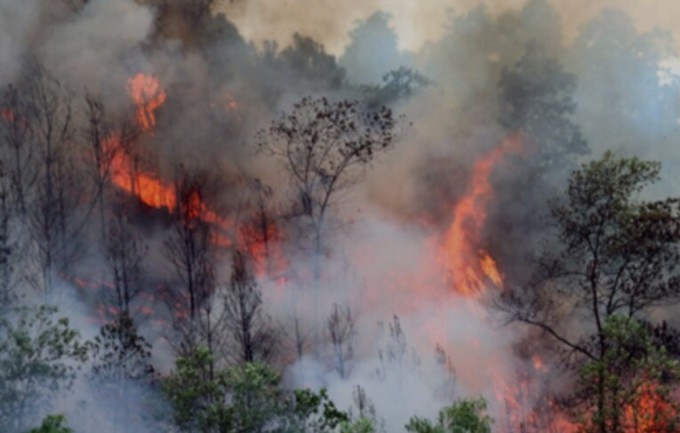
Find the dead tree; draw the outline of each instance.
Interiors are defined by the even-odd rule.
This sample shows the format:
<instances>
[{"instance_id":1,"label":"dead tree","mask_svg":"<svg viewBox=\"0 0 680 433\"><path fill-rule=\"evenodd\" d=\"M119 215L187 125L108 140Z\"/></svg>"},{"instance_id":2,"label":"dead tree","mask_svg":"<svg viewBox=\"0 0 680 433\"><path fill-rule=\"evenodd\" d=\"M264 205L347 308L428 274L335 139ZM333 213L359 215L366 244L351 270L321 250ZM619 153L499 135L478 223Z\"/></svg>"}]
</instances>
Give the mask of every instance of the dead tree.
<instances>
[{"instance_id":1,"label":"dead tree","mask_svg":"<svg viewBox=\"0 0 680 433\"><path fill-rule=\"evenodd\" d=\"M35 140L37 175L28 212L28 219L37 253L37 260L41 273L41 280L36 284L48 294L51 290L54 271L65 271L75 259L79 246L75 237L76 222L74 216L80 202L81 180L72 154L74 133L72 106L72 95L59 82L40 68L35 68L28 90L29 106L31 113L31 126Z\"/></svg>"},{"instance_id":2,"label":"dead tree","mask_svg":"<svg viewBox=\"0 0 680 433\"><path fill-rule=\"evenodd\" d=\"M310 235L311 243L306 249L312 254L315 280L320 278L320 258L326 250L324 240L329 209L343 193L351 189L362 179L366 168L376 156L391 148L397 134L397 120L389 108L383 107L376 111L369 111L358 102L348 101L332 102L325 98L315 99L307 97L294 105L292 112L273 122L270 127L259 132L256 139L257 150L276 158L288 175L293 212L302 222L302 233Z\"/></svg>"},{"instance_id":3,"label":"dead tree","mask_svg":"<svg viewBox=\"0 0 680 433\"><path fill-rule=\"evenodd\" d=\"M213 297L215 290L215 265L214 230L207 217L207 206L210 184L208 176L202 173L191 173L180 167L175 184L176 202L172 222L171 233L165 244L166 255L174 270L175 282L171 291L171 310L174 320L175 329L179 332L180 338L178 350L182 353L187 353L199 345L205 345L214 353L218 351L216 339L213 304Z\"/></svg>"},{"instance_id":4,"label":"dead tree","mask_svg":"<svg viewBox=\"0 0 680 433\"><path fill-rule=\"evenodd\" d=\"M122 206L114 208L105 239L105 254L108 266L113 282L113 286L115 293L115 303L118 313L127 315L132 318L131 307L132 303L140 292L143 270L143 264L146 248L141 242L140 238L135 232L129 221L129 217Z\"/></svg>"},{"instance_id":5,"label":"dead tree","mask_svg":"<svg viewBox=\"0 0 680 433\"><path fill-rule=\"evenodd\" d=\"M85 140L87 144L87 162L90 169L89 173L94 184L93 199L93 205L97 204L99 208L99 216L102 239L106 238L105 185L107 185L115 155L118 150L117 146L113 145L110 141L119 139L113 135L107 121L103 101L89 93L85 99L87 107L87 126L84 132Z\"/></svg>"},{"instance_id":6,"label":"dead tree","mask_svg":"<svg viewBox=\"0 0 680 433\"><path fill-rule=\"evenodd\" d=\"M272 209L270 204L273 194L272 188L265 184L260 179L248 179L247 184L249 192L245 207L248 214L245 223L239 227L239 235L245 248L249 252L254 265L259 274L265 275L269 278L276 278L282 270L277 268L277 259L275 250L281 239L277 229L277 215Z\"/></svg>"},{"instance_id":7,"label":"dead tree","mask_svg":"<svg viewBox=\"0 0 680 433\"><path fill-rule=\"evenodd\" d=\"M326 329L327 339L331 347L333 363L334 367L342 379L346 378L349 373L354 352L354 342L357 332L355 326L355 318L349 306L342 307L337 304L333 304L333 308L331 313L326 322Z\"/></svg>"},{"instance_id":8,"label":"dead tree","mask_svg":"<svg viewBox=\"0 0 680 433\"><path fill-rule=\"evenodd\" d=\"M274 331L270 323L270 318L263 312L262 295L255 280L248 269L248 264L243 253L236 251L233 258L232 271L230 282L225 294L224 303L225 320L226 328L234 342L234 362L239 363L249 363L257 361L267 361L273 353L276 340Z\"/></svg>"},{"instance_id":9,"label":"dead tree","mask_svg":"<svg viewBox=\"0 0 680 433\"><path fill-rule=\"evenodd\" d=\"M12 85L8 85L2 102L0 123L2 123L2 138L5 146L3 150L3 170L11 185L9 198L12 202L12 206L22 215L26 214L28 195L36 179L36 173L35 169L36 159L33 142L34 135L32 113L27 96L25 91L21 92L18 88Z\"/></svg>"}]
</instances>

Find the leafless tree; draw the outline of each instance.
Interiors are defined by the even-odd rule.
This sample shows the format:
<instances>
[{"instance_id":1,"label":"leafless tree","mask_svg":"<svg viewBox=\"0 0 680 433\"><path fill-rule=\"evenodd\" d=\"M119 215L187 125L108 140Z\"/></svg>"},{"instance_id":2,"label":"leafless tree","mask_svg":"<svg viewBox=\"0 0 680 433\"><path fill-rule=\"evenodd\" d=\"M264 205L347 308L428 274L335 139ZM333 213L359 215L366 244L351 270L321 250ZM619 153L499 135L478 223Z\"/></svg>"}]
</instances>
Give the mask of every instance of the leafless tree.
<instances>
[{"instance_id":1,"label":"leafless tree","mask_svg":"<svg viewBox=\"0 0 680 433\"><path fill-rule=\"evenodd\" d=\"M237 363L246 363L258 361L267 361L272 355L275 348L276 334L270 323L270 318L263 312L262 295L253 276L248 268L246 256L237 250L233 255L232 271L230 282L225 294L224 307L226 322L226 328L235 342L234 358Z\"/></svg>"},{"instance_id":2,"label":"leafless tree","mask_svg":"<svg viewBox=\"0 0 680 433\"><path fill-rule=\"evenodd\" d=\"M112 210L112 215L105 240L105 253L107 262L113 281L113 286L115 293L115 303L119 313L132 317L131 304L139 293L142 279L143 265L146 247L142 245L141 240L131 225L127 214L121 205Z\"/></svg>"},{"instance_id":3,"label":"leafless tree","mask_svg":"<svg viewBox=\"0 0 680 433\"><path fill-rule=\"evenodd\" d=\"M10 222L14 215L12 208L11 210L10 191L11 187L0 165L0 316L9 309L16 297L12 289L12 283L13 265L11 260L13 251L10 235Z\"/></svg>"},{"instance_id":4,"label":"leafless tree","mask_svg":"<svg viewBox=\"0 0 680 433\"><path fill-rule=\"evenodd\" d=\"M171 291L171 312L174 316L175 328L179 335L178 350L182 353L186 353L199 345L205 345L214 353L218 352L216 339L217 335L214 321L215 269L214 230L206 215L208 211L206 203L210 202L208 197L212 191L210 178L204 173L191 172L180 166L175 184L176 202L172 222L171 233L165 244L166 255L174 270L175 282Z\"/></svg>"},{"instance_id":5,"label":"leafless tree","mask_svg":"<svg viewBox=\"0 0 680 433\"><path fill-rule=\"evenodd\" d=\"M53 272L66 270L75 259L78 251L78 245L74 228L78 225L74 217L80 201L81 184L78 171L72 154L73 148L74 129L71 93L43 69L36 67L33 71L32 79L28 88L29 105L31 112L31 125L35 139L37 176L30 206L28 206L28 219L37 253L38 265L41 271L41 279L37 284L47 293L51 292Z\"/></svg>"},{"instance_id":6,"label":"leafless tree","mask_svg":"<svg viewBox=\"0 0 680 433\"><path fill-rule=\"evenodd\" d=\"M108 140L117 140L118 138L112 135L112 131L107 121L103 101L89 93L85 98L87 109L87 126L84 132L85 140L87 144L87 162L90 169L89 173L94 184L93 203L98 204L102 239L106 239L105 187L108 181L113 161L118 148Z\"/></svg>"},{"instance_id":7,"label":"leafless tree","mask_svg":"<svg viewBox=\"0 0 680 433\"><path fill-rule=\"evenodd\" d=\"M257 134L256 143L258 150L276 158L289 176L293 211L304 222L302 230L307 234L311 233L311 252L314 256L314 275L317 280L320 275L320 257L325 251L324 239L329 207L333 205L343 193L348 191L362 179L366 168L377 155L391 148L396 136L398 122L390 109L383 107L376 111L369 111L358 102L348 101L332 102L325 98L315 99L307 97L294 105L292 112L273 122L269 128L262 130Z\"/></svg>"},{"instance_id":8,"label":"leafless tree","mask_svg":"<svg viewBox=\"0 0 680 433\"><path fill-rule=\"evenodd\" d=\"M342 379L346 378L350 371L352 361L354 353L354 342L357 332L355 326L355 318L350 307L346 306L342 307L334 303L331 313L326 322L326 329L327 339L331 347L334 367Z\"/></svg>"},{"instance_id":9,"label":"leafless tree","mask_svg":"<svg viewBox=\"0 0 680 433\"><path fill-rule=\"evenodd\" d=\"M25 216L28 198L27 196L35 181L36 172L34 168L36 163L36 156L34 152L33 140L34 136L32 113L25 89L22 93L16 86L8 85L3 98L1 111L2 137L5 144L3 162L4 173L11 183L11 199L18 212Z\"/></svg>"},{"instance_id":10,"label":"leafless tree","mask_svg":"<svg viewBox=\"0 0 680 433\"><path fill-rule=\"evenodd\" d=\"M255 267L271 278L279 277L275 273L283 271L275 266L276 259L274 251L281 239L277 229L277 213L272 209L271 202L273 194L272 188L265 184L259 179L247 179L248 193L245 206L247 214L246 220L239 228L239 234L242 240L242 246L251 253L251 258ZM253 250L257 253L252 254Z\"/></svg>"}]
</instances>

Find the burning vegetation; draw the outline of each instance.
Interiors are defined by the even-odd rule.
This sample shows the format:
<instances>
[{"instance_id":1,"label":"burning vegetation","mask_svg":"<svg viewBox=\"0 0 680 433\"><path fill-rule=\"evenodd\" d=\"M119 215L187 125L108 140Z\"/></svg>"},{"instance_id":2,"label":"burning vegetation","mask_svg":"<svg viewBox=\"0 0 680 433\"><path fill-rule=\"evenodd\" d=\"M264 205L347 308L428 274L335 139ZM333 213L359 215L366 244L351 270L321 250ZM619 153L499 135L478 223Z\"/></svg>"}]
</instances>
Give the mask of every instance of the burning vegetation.
<instances>
[{"instance_id":1,"label":"burning vegetation","mask_svg":"<svg viewBox=\"0 0 680 433\"><path fill-rule=\"evenodd\" d=\"M378 11L357 21L336 55L313 38L295 32L289 44L245 39L249 14L260 13L258 1L33 0L6 7L24 37L11 36L0 57L13 67L0 72L0 332L0 432L152 432L477 433L680 433L680 336L677 309L680 294L680 203L675 172L680 160L674 141L680 112L680 78L673 69L673 38L657 32L641 33L626 13L608 9L582 25L571 42L561 34L559 6L546 0L529 0L516 10L490 11L480 6L449 17L443 33L420 48L404 51L390 13ZM318 37L334 47L334 33L326 28Z\"/></svg>"}]
</instances>

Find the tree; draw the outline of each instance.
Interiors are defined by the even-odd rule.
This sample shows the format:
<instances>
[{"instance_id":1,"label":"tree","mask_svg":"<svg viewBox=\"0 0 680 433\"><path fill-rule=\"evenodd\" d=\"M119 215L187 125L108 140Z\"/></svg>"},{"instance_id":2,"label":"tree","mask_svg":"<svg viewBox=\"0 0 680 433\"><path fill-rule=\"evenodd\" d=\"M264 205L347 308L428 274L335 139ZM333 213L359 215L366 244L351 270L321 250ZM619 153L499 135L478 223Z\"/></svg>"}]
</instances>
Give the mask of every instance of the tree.
<instances>
[{"instance_id":1,"label":"tree","mask_svg":"<svg viewBox=\"0 0 680 433\"><path fill-rule=\"evenodd\" d=\"M272 123L270 127L259 132L256 139L256 145L259 150L276 158L289 177L294 213L300 216L304 222L303 231L311 233L311 252L314 256L314 275L317 280L320 275L319 257L325 250L324 240L328 208L334 204L340 194L348 190L359 182L367 165L378 155L391 147L395 139L397 122L390 109L384 107L376 111L365 111L358 102L345 101L331 102L327 98L314 99L307 97L294 105L293 112Z\"/></svg>"},{"instance_id":2,"label":"tree","mask_svg":"<svg viewBox=\"0 0 680 433\"><path fill-rule=\"evenodd\" d=\"M407 64L409 60L405 54L399 50L397 33L389 25L391 14L378 10L365 20L357 22L353 30L349 33L350 41L339 59L339 64L347 69L348 80L353 84L358 85L362 84L373 85L379 83L382 76L391 70L395 70Z\"/></svg>"},{"instance_id":3,"label":"tree","mask_svg":"<svg viewBox=\"0 0 680 433\"><path fill-rule=\"evenodd\" d=\"M258 288L257 283L251 274L244 254L237 250L233 255L232 272L229 285L224 295L224 311L226 328L235 344L232 350L233 357L238 364L244 363L263 362L269 360L275 349L276 335L270 324L270 320L262 310L262 295Z\"/></svg>"},{"instance_id":4,"label":"tree","mask_svg":"<svg viewBox=\"0 0 680 433\"><path fill-rule=\"evenodd\" d=\"M94 184L93 205L98 203L102 239L106 238L105 188L110 176L116 152L120 150L115 146L107 145L107 140L111 140L111 129L106 119L106 115L103 102L98 98L92 95L88 94L85 99L87 108L87 127L84 133L86 141L88 145L88 157L89 173Z\"/></svg>"},{"instance_id":5,"label":"tree","mask_svg":"<svg viewBox=\"0 0 680 433\"><path fill-rule=\"evenodd\" d=\"M401 99L410 97L425 87L431 84L430 80L415 70L402 66L397 69L387 72L382 78L381 84L377 85L367 85L361 86L361 90L366 94L367 101L371 107L378 107L391 104Z\"/></svg>"},{"instance_id":6,"label":"tree","mask_svg":"<svg viewBox=\"0 0 680 433\"><path fill-rule=\"evenodd\" d=\"M132 317L131 305L134 300L141 291L140 286L144 269L144 258L145 248L141 243L139 237L134 231L130 223L129 218L122 204L113 209L111 220L108 227L105 239L105 256L113 282L115 293L115 305L119 315L124 315Z\"/></svg>"},{"instance_id":7,"label":"tree","mask_svg":"<svg viewBox=\"0 0 680 433\"><path fill-rule=\"evenodd\" d=\"M280 392L277 388L279 376L262 365L248 364L230 369L211 372L212 356L206 348L198 348L190 356L177 358L177 371L165 380L165 389L175 412L175 421L180 428L187 431L214 432L224 433L234 431L258 431L262 426L282 413L283 407L279 398Z\"/></svg>"},{"instance_id":8,"label":"tree","mask_svg":"<svg viewBox=\"0 0 680 433\"><path fill-rule=\"evenodd\" d=\"M80 341L78 332L69 326L68 318L61 318L55 321L53 316L58 312L55 307L42 306L17 308L15 314L0 317L0 429L4 432L19 432L24 430L28 421L33 418L37 405L47 402L56 392L69 388L75 377L76 368L87 358L87 348Z\"/></svg>"},{"instance_id":9,"label":"tree","mask_svg":"<svg viewBox=\"0 0 680 433\"><path fill-rule=\"evenodd\" d=\"M73 431L69 428L64 425L65 421L65 417L62 415L48 415L43 421L40 427L33 428L27 433L72 433Z\"/></svg>"},{"instance_id":10,"label":"tree","mask_svg":"<svg viewBox=\"0 0 680 433\"><path fill-rule=\"evenodd\" d=\"M240 243L248 252L257 275L262 275L275 280L281 278L284 271L285 260L282 256L281 246L282 236L277 225L278 216L272 208L271 203L273 195L273 189L258 179L247 179L248 196L245 200L245 206L247 214L246 220L240 225L238 234Z\"/></svg>"},{"instance_id":11,"label":"tree","mask_svg":"<svg viewBox=\"0 0 680 433\"><path fill-rule=\"evenodd\" d=\"M200 172L193 173L180 166L175 185L175 206L172 212L172 222L171 233L165 244L166 256L173 268L176 282L171 292L171 312L173 316L175 328L179 334L178 349L186 354L199 344L207 345L211 351L215 351L214 337L216 337L213 320L213 297L215 290L215 266L214 229L207 218L208 209L206 204L213 191L213 186L207 174Z\"/></svg>"},{"instance_id":12,"label":"tree","mask_svg":"<svg viewBox=\"0 0 680 433\"><path fill-rule=\"evenodd\" d=\"M475 399L469 399L459 400L455 402L450 406L443 408L439 413L436 424L430 420L418 417L413 417L405 427L408 432L415 433L491 433L491 427L494 421L486 413L487 405L486 401L482 397Z\"/></svg>"},{"instance_id":13,"label":"tree","mask_svg":"<svg viewBox=\"0 0 680 433\"><path fill-rule=\"evenodd\" d=\"M537 327L553 338L565 352L565 356L579 365L585 361L601 363L610 358L613 348L608 340L606 324L611 317L620 315L627 319L644 318L650 307L666 305L680 300L680 277L676 269L680 261L680 200L676 198L654 201L637 200L637 195L648 185L658 179L660 164L636 159L617 159L608 151L601 159L585 164L571 174L565 200L553 203L551 212L560 244L551 245L555 253L545 253L537 259L537 271L532 283L520 290L511 290L505 297L502 306L511 314L511 318ZM606 376L601 369L594 379L598 413L604 413L606 406ZM573 318L580 318L582 333L565 325ZM610 431L601 417L597 430L601 433Z\"/></svg>"},{"instance_id":14,"label":"tree","mask_svg":"<svg viewBox=\"0 0 680 433\"><path fill-rule=\"evenodd\" d=\"M535 154L541 168L548 169L563 166L569 158L587 153L587 145L578 126L569 118L574 114L576 107L573 97L576 86L576 77L564 71L557 61L546 56L542 48L537 43L530 43L522 57L510 68L503 68L499 84L499 122L508 131L522 133Z\"/></svg>"},{"instance_id":15,"label":"tree","mask_svg":"<svg viewBox=\"0 0 680 433\"><path fill-rule=\"evenodd\" d=\"M600 360L587 362L580 370L579 395L584 401L580 432L598 432L604 424L606 431L613 433L676 431L680 419L678 415L678 403L671 394L671 385L680 378L680 363L670 358L664 347L659 347L643 325L634 319L618 315L613 315L606 318L603 331L608 348L606 355ZM597 397L601 392L599 388L599 379L604 377L604 404L600 405Z\"/></svg>"},{"instance_id":16,"label":"tree","mask_svg":"<svg viewBox=\"0 0 680 433\"><path fill-rule=\"evenodd\" d=\"M36 156L33 150L34 131L32 127L33 113L27 95L16 87L12 85L8 85L2 101L2 137L6 148L3 154L4 171L11 183L11 202L20 214L24 215L27 210L28 196L35 180L35 174L34 167Z\"/></svg>"},{"instance_id":17,"label":"tree","mask_svg":"<svg viewBox=\"0 0 680 433\"><path fill-rule=\"evenodd\" d=\"M218 427L228 421L228 415L226 408L226 393L220 380L220 373L216 375L212 368L214 361L209 350L204 347L198 347L186 355L178 357L176 361L176 370L166 378L163 385L165 393L173 410L174 421L181 430L192 432L224 432Z\"/></svg>"},{"instance_id":18,"label":"tree","mask_svg":"<svg viewBox=\"0 0 680 433\"><path fill-rule=\"evenodd\" d=\"M80 199L80 189L79 172L74 165L75 160L70 158L73 147L74 126L72 106L72 94L57 80L41 68L35 67L27 90L27 94L36 152L35 168L37 172L27 218L37 253L37 263L41 274L36 284L48 297L53 287L53 272L64 271L73 263L79 251L76 235L78 225L74 218Z\"/></svg>"},{"instance_id":19,"label":"tree","mask_svg":"<svg viewBox=\"0 0 680 433\"><path fill-rule=\"evenodd\" d=\"M131 395L136 383L147 384L154 374L154 369L151 363L151 346L143 336L139 335L137 327L132 318L126 312L121 312L115 320L102 326L99 333L95 338L91 346L92 356L92 382L101 399L111 399L118 410L114 414L115 422L123 425L125 430L130 429L131 423L135 418L131 411L136 409L130 407Z\"/></svg>"},{"instance_id":20,"label":"tree","mask_svg":"<svg viewBox=\"0 0 680 433\"><path fill-rule=\"evenodd\" d=\"M336 89L341 87L344 81L345 75L345 70L337 65L334 56L326 53L323 46L311 38L295 33L293 36L293 41L290 46L281 51L280 57L292 70L296 76L300 76L306 78L307 82L307 88L310 84L317 83L321 83L327 88L332 89Z\"/></svg>"},{"instance_id":21,"label":"tree","mask_svg":"<svg viewBox=\"0 0 680 433\"><path fill-rule=\"evenodd\" d=\"M174 410L175 423L183 431L207 433L268 432L332 433L350 418L337 408L324 390L317 393L306 389L296 390L291 395L281 388L279 375L265 365L249 363L223 370L211 372L211 353L205 348L198 347L190 356L177 358L177 370L165 380L164 389Z\"/></svg>"},{"instance_id":22,"label":"tree","mask_svg":"<svg viewBox=\"0 0 680 433\"><path fill-rule=\"evenodd\" d=\"M153 368L150 362L151 352L151 346L144 337L138 334L137 328L132 318L126 313L121 313L116 320L101 326L99 334L94 339L92 346L92 357L93 361L92 370L96 379L105 382L111 382L119 385L126 381L139 379L147 377L153 373Z\"/></svg>"},{"instance_id":23,"label":"tree","mask_svg":"<svg viewBox=\"0 0 680 433\"><path fill-rule=\"evenodd\" d=\"M635 149L636 154L645 157L653 153L646 153L653 148L655 158L674 157L673 153L665 153L675 145L674 137L677 127L676 111L678 101L676 97L680 82L664 69L665 60L678 55L671 33L656 29L646 33L638 32L635 20L618 9L605 9L583 27L573 43L569 67L579 76L578 99L584 101L579 107L577 120L593 143L598 143L602 148L617 147Z\"/></svg>"},{"instance_id":24,"label":"tree","mask_svg":"<svg viewBox=\"0 0 680 433\"><path fill-rule=\"evenodd\" d=\"M328 318L326 324L326 329L327 339L330 344L332 353L332 363L341 378L346 378L349 374L353 355L354 339L356 338L355 319L349 306L343 308L334 303L331 314Z\"/></svg>"}]
</instances>

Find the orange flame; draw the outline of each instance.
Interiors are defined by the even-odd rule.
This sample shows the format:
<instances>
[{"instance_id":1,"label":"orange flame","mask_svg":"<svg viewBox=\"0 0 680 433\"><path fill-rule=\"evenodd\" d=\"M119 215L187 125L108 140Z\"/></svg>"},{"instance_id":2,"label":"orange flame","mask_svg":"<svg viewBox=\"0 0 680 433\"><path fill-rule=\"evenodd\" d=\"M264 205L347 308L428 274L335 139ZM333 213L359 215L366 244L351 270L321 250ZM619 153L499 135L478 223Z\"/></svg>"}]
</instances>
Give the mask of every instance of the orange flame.
<instances>
[{"instance_id":1,"label":"orange flame","mask_svg":"<svg viewBox=\"0 0 680 433\"><path fill-rule=\"evenodd\" d=\"M160 208L164 207L170 210L175 208L176 204L176 195L174 190L171 186L165 185L157 178L145 173L136 173L133 162L121 146L119 137L115 136L111 136L105 140L104 145L113 156L110 170L112 183L119 188L138 198L145 205L156 208Z\"/></svg>"},{"instance_id":2,"label":"orange flame","mask_svg":"<svg viewBox=\"0 0 680 433\"><path fill-rule=\"evenodd\" d=\"M490 282L497 287L501 287L503 283L502 275L497 266L495 261L488 252L480 248L481 239L487 214L487 207L493 192L489 178L495 166L510 152L517 152L522 145L516 137L510 137L475 163L472 176L465 194L455 207L453 214L453 221L445 236L444 243L444 256L446 260L445 266L450 273L454 287L457 292L466 296L476 297L480 294L484 286Z\"/></svg>"},{"instance_id":3,"label":"orange flame","mask_svg":"<svg viewBox=\"0 0 680 433\"><path fill-rule=\"evenodd\" d=\"M239 243L249 254L253 258L253 262L255 274L259 277L265 277L273 279L281 286L286 283L285 272L288 267L288 262L281 247L283 236L277 225L272 221L255 220L240 227L239 234Z\"/></svg>"},{"instance_id":4,"label":"orange flame","mask_svg":"<svg viewBox=\"0 0 680 433\"><path fill-rule=\"evenodd\" d=\"M15 123L16 119L16 115L15 114L11 109L6 108L1 110L0 111L0 117L1 117L8 123Z\"/></svg>"},{"instance_id":5,"label":"orange flame","mask_svg":"<svg viewBox=\"0 0 680 433\"><path fill-rule=\"evenodd\" d=\"M151 75L147 75L139 73L127 81L127 90L137 108L136 115L137 122L144 131L151 132L156 124L155 112L165 101L167 97L166 93L161 87L157 78Z\"/></svg>"}]
</instances>

